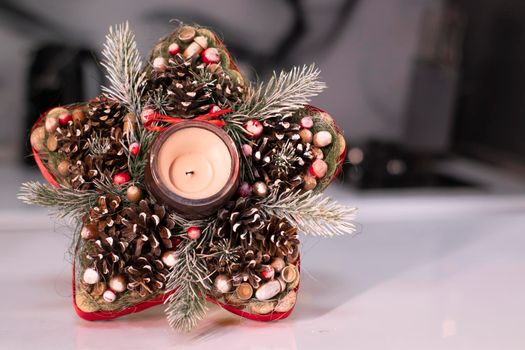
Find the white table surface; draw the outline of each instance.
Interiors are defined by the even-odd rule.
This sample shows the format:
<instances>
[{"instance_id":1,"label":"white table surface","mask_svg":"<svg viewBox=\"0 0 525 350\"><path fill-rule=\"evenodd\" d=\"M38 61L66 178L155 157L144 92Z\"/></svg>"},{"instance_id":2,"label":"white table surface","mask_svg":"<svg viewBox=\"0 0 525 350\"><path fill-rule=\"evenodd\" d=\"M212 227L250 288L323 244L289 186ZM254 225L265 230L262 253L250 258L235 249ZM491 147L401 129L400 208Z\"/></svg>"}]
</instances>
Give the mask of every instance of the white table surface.
<instances>
[{"instance_id":1,"label":"white table surface","mask_svg":"<svg viewBox=\"0 0 525 350\"><path fill-rule=\"evenodd\" d=\"M498 196L472 193L350 196L338 187L330 193L360 207L360 232L357 236L326 239L303 237L302 262L302 282L296 309L289 319L273 323L259 323L241 319L215 307L210 308L209 317L190 334L179 334L169 330L160 307L121 319L103 322L88 322L77 318L71 306L70 265L65 254L68 246L67 229L51 222L43 210L20 206L3 206L0 216L0 349L325 349L525 349L525 195ZM16 187L5 189L11 198L16 191Z\"/></svg>"}]
</instances>

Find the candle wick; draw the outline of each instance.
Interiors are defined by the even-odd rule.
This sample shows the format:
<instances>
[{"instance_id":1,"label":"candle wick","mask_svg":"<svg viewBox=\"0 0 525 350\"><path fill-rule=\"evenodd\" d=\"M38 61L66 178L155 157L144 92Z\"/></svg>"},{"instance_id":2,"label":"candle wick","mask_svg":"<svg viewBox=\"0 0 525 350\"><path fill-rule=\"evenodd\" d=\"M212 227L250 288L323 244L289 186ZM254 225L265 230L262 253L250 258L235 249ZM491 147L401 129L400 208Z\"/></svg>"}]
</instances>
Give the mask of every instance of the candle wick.
<instances>
[{"instance_id":1,"label":"candle wick","mask_svg":"<svg viewBox=\"0 0 525 350\"><path fill-rule=\"evenodd\" d=\"M194 173L194 171L188 171L184 174L189 175L195 174Z\"/></svg>"}]
</instances>

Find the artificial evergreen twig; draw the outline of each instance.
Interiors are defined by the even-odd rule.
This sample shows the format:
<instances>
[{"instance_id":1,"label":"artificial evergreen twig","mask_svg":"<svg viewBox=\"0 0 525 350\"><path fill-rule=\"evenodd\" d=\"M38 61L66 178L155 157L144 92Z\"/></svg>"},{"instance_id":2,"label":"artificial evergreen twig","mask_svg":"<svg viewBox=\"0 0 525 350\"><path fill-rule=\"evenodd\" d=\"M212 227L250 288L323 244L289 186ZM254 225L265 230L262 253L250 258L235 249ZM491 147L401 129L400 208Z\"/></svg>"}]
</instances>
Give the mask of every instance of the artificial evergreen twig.
<instances>
[{"instance_id":1,"label":"artificial evergreen twig","mask_svg":"<svg viewBox=\"0 0 525 350\"><path fill-rule=\"evenodd\" d=\"M342 205L321 193L309 191L303 193L288 189L282 192L276 190L272 191L270 195L261 201L261 205L260 209L269 217L273 216L285 218L296 225L305 234L316 236L329 236L349 234L355 233L355 227L354 220L357 208Z\"/></svg>"},{"instance_id":2,"label":"artificial evergreen twig","mask_svg":"<svg viewBox=\"0 0 525 350\"><path fill-rule=\"evenodd\" d=\"M206 292L211 289L211 285L210 274L208 270L207 265L203 258L197 253L197 249L200 245L211 233L211 227L209 224L204 230L200 240L196 241L185 239L182 241L177 249L177 257L176 264L171 270L168 276L168 281L166 287L166 293L174 292L166 299L165 303L167 306L165 311L167 316L168 322L172 328L181 331L190 331L205 315L207 311L206 298Z\"/></svg>"},{"instance_id":3,"label":"artificial evergreen twig","mask_svg":"<svg viewBox=\"0 0 525 350\"><path fill-rule=\"evenodd\" d=\"M313 64L309 66L295 67L289 71L281 71L278 75L275 71L269 81L265 84L261 82L251 86L245 102L235 109L235 113L232 116L233 121L237 121L248 118L251 119L263 120L274 115L292 113L308 104L311 98L322 92L326 87L325 83L319 81L320 70Z\"/></svg>"},{"instance_id":4,"label":"artificial evergreen twig","mask_svg":"<svg viewBox=\"0 0 525 350\"><path fill-rule=\"evenodd\" d=\"M110 86L103 86L102 90L107 96L120 102L136 115L140 115L141 109L141 98L144 87L146 73L142 71L142 60L136 44L134 33L130 30L128 21L115 27L110 27L102 53L104 58L101 63L107 72L106 76L110 82Z\"/></svg>"},{"instance_id":5,"label":"artificial evergreen twig","mask_svg":"<svg viewBox=\"0 0 525 350\"><path fill-rule=\"evenodd\" d=\"M63 187L57 188L34 181L30 181L22 184L20 191L17 196L24 203L36 205L51 208L52 212L56 217L61 219L66 217L77 218L82 216L96 203L99 193L92 191L79 191Z\"/></svg>"}]
</instances>

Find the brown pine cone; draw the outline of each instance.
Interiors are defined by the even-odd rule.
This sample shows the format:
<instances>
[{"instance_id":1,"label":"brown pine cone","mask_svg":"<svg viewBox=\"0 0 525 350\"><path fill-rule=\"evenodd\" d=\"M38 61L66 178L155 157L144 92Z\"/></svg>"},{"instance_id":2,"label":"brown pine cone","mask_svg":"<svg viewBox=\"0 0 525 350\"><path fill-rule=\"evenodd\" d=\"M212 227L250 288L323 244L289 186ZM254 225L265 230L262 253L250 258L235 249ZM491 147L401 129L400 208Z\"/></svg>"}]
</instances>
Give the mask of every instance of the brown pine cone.
<instances>
[{"instance_id":1,"label":"brown pine cone","mask_svg":"<svg viewBox=\"0 0 525 350\"><path fill-rule=\"evenodd\" d=\"M169 214L164 206L152 203L148 200L142 199L138 205L133 205L124 209L122 213L123 218L122 221L123 226L122 233L124 236L133 238L133 246L134 250L131 254L136 258L150 254L156 258L160 257L164 251L173 247L171 239L171 231L175 226L175 222L171 219Z\"/></svg>"},{"instance_id":2,"label":"brown pine cone","mask_svg":"<svg viewBox=\"0 0 525 350\"><path fill-rule=\"evenodd\" d=\"M89 102L88 109L88 119L93 128L103 137L108 136L113 126L114 127L122 127L124 117L126 113L126 109L117 101L109 99L104 96L100 96Z\"/></svg>"},{"instance_id":3,"label":"brown pine cone","mask_svg":"<svg viewBox=\"0 0 525 350\"><path fill-rule=\"evenodd\" d=\"M270 221L265 226L262 233L258 237L264 236L264 238L260 243L261 249L269 254L273 257L279 257L286 258L288 262L294 262L297 260L299 252L299 243L297 228L289 223L286 219L282 218L272 217Z\"/></svg>"},{"instance_id":4,"label":"brown pine cone","mask_svg":"<svg viewBox=\"0 0 525 350\"><path fill-rule=\"evenodd\" d=\"M243 91L242 87L233 82L230 76L221 71L211 72L207 71L205 66L197 55L192 59L185 61L183 56L179 54L169 60L168 68L163 72L153 71L151 76L146 83L144 99L144 104L151 106L155 109L173 115L178 115L189 118L204 114L214 105L225 108L241 102Z\"/></svg>"},{"instance_id":5,"label":"brown pine cone","mask_svg":"<svg viewBox=\"0 0 525 350\"><path fill-rule=\"evenodd\" d=\"M145 254L147 255L132 258L124 269L128 282L127 286L128 290L136 292L142 297L152 294L164 288L167 278L169 272L160 259L152 254Z\"/></svg>"},{"instance_id":6,"label":"brown pine cone","mask_svg":"<svg viewBox=\"0 0 525 350\"><path fill-rule=\"evenodd\" d=\"M219 237L225 237L245 248L251 246L255 233L264 227L264 222L259 210L258 204L251 204L248 198L243 198L241 197L235 201L231 201L224 207L219 210L217 218L216 235Z\"/></svg>"}]
</instances>

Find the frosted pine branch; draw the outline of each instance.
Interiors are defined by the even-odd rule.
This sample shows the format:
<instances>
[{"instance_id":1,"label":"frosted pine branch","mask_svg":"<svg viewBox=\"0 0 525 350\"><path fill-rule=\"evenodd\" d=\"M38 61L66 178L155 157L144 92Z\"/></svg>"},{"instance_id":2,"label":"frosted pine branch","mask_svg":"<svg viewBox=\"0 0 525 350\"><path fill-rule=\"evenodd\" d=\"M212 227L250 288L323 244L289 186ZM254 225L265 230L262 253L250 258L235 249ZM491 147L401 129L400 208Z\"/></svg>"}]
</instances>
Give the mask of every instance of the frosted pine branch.
<instances>
[{"instance_id":1,"label":"frosted pine branch","mask_svg":"<svg viewBox=\"0 0 525 350\"><path fill-rule=\"evenodd\" d=\"M140 99L144 85L145 78L145 74L142 70L142 60L139 53L133 32L130 30L128 21L115 27L110 27L102 53L103 57L101 64L106 70L106 76L109 81L110 85L101 87L103 92L108 98L116 99L137 115L139 115L141 110Z\"/></svg>"},{"instance_id":2,"label":"frosted pine branch","mask_svg":"<svg viewBox=\"0 0 525 350\"><path fill-rule=\"evenodd\" d=\"M207 311L206 299L206 289L210 289L210 282L207 267L204 261L197 255L195 247L196 241L183 241L177 250L177 259L176 264L171 270L168 276L168 281L166 287L166 293L174 292L164 301L167 306L165 311L169 325L173 328L180 331L190 331L199 321L203 319Z\"/></svg>"},{"instance_id":3,"label":"frosted pine branch","mask_svg":"<svg viewBox=\"0 0 525 350\"><path fill-rule=\"evenodd\" d=\"M301 193L297 191L287 190L281 193L275 190L270 195L261 202L261 209L269 216L275 216L285 218L298 226L299 230L306 234L316 236L329 236L351 234L356 232L354 221L357 208L345 206L330 198L325 196L321 193L315 193L311 191Z\"/></svg>"},{"instance_id":4,"label":"frosted pine branch","mask_svg":"<svg viewBox=\"0 0 525 350\"><path fill-rule=\"evenodd\" d=\"M63 187L59 188L55 188L49 185L39 183L35 181L23 183L17 196L21 201L27 204L31 204L46 207L51 209L53 214L58 218L72 217L77 218L83 216L96 201L99 195L93 191L77 191Z\"/></svg>"},{"instance_id":5,"label":"frosted pine branch","mask_svg":"<svg viewBox=\"0 0 525 350\"><path fill-rule=\"evenodd\" d=\"M311 98L322 92L326 87L325 83L319 81L320 70L313 64L309 66L295 67L289 71L281 71L278 75L275 71L273 75L267 83L259 83L251 87L250 92L244 104L238 109L238 113L257 119L262 119L266 116L281 114L292 113L308 104Z\"/></svg>"}]
</instances>

